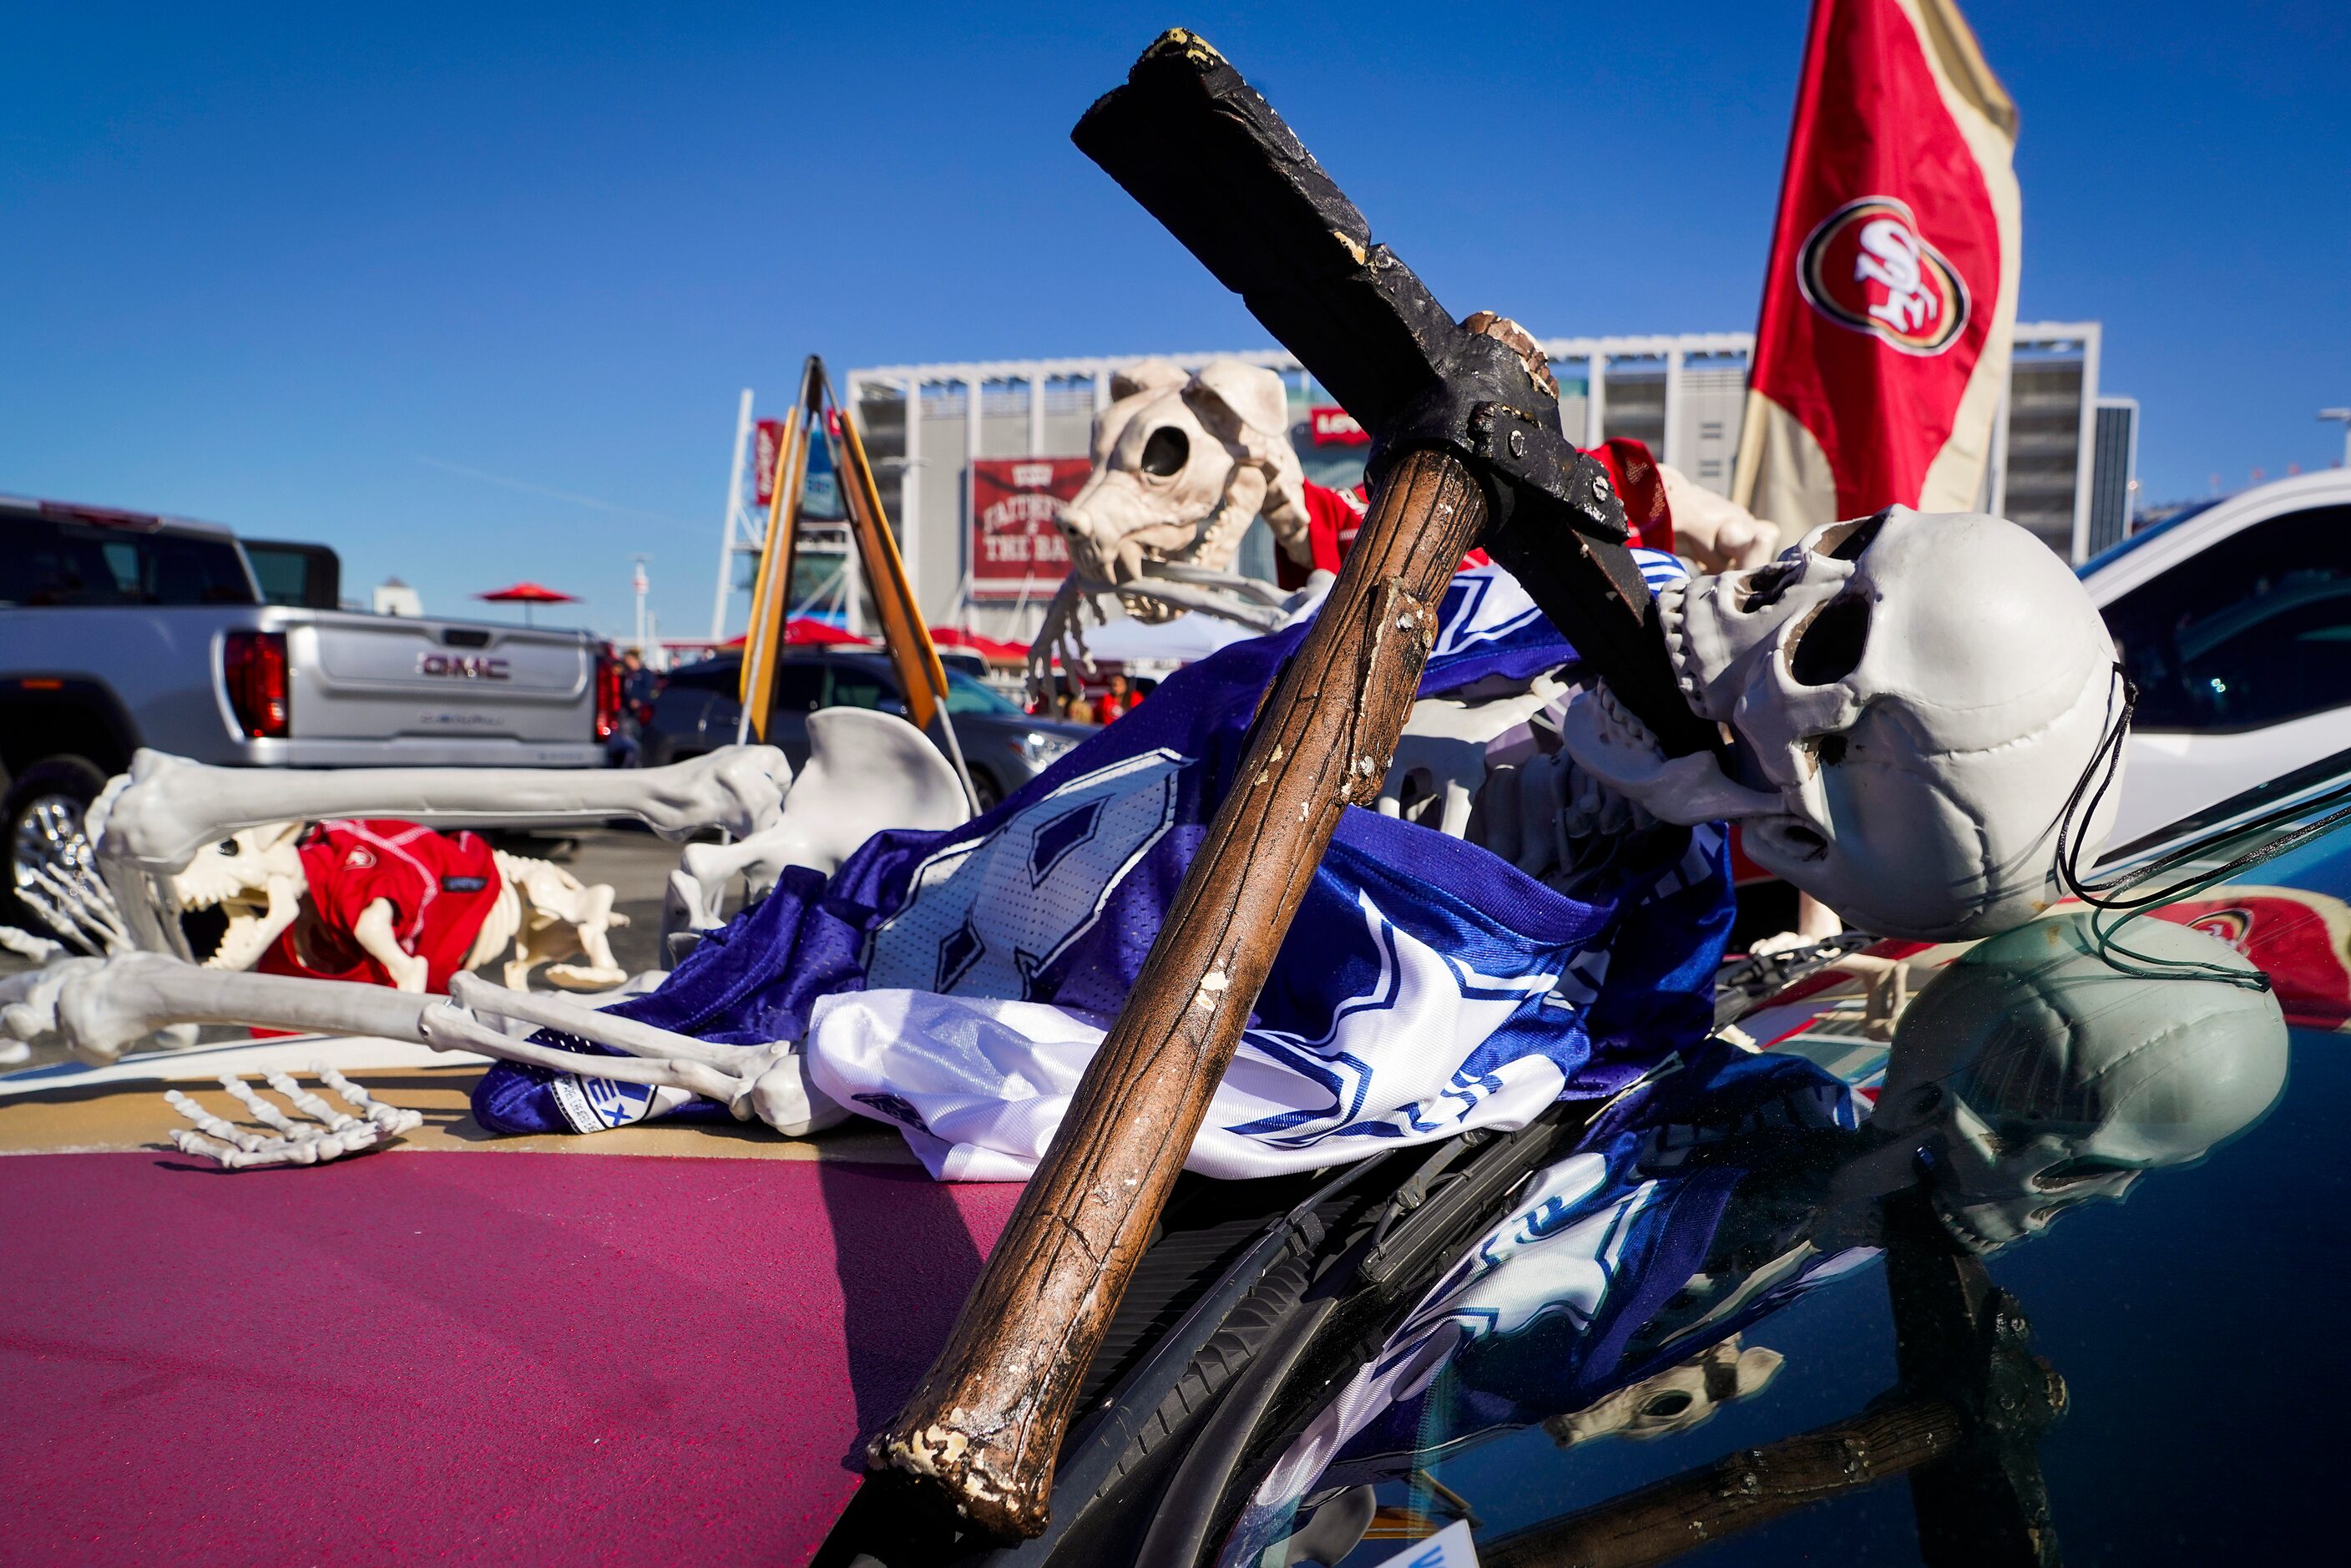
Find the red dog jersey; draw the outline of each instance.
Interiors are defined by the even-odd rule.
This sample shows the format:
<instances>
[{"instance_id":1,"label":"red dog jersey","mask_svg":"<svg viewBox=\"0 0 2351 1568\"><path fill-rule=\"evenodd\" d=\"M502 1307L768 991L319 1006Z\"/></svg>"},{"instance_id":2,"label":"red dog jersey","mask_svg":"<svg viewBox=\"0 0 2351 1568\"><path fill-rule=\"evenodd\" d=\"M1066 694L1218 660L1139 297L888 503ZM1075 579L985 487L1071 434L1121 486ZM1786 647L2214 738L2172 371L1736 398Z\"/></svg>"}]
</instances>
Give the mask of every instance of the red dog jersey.
<instances>
[{"instance_id":1,"label":"red dog jersey","mask_svg":"<svg viewBox=\"0 0 2351 1568\"><path fill-rule=\"evenodd\" d=\"M463 964L502 884L490 845L469 831L447 836L420 825L392 821L333 821L313 825L298 844L308 885L305 915L282 935L256 967L262 972L391 986L392 977L350 935L363 910L380 898L392 904L394 932L402 949L427 961L427 989L444 993L451 977Z\"/></svg>"}]
</instances>

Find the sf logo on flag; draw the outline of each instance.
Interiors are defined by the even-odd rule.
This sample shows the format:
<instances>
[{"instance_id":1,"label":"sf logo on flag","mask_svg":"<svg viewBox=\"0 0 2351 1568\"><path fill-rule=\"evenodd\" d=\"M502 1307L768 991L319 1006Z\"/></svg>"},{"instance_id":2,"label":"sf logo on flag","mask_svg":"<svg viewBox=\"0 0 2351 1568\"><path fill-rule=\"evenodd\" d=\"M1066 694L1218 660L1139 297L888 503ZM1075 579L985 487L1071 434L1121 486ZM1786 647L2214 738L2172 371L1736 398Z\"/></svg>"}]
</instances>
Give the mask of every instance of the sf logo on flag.
<instances>
[{"instance_id":1,"label":"sf logo on flag","mask_svg":"<svg viewBox=\"0 0 2351 1568\"><path fill-rule=\"evenodd\" d=\"M1811 231L1798 255L1798 280L1803 298L1814 309L1843 327L1873 334L1900 352L1921 356L1939 355L1959 339L1970 314L1970 294L1956 267L1921 235L1908 204L1889 196L1869 196L1849 202L1833 211Z\"/></svg>"}]
</instances>

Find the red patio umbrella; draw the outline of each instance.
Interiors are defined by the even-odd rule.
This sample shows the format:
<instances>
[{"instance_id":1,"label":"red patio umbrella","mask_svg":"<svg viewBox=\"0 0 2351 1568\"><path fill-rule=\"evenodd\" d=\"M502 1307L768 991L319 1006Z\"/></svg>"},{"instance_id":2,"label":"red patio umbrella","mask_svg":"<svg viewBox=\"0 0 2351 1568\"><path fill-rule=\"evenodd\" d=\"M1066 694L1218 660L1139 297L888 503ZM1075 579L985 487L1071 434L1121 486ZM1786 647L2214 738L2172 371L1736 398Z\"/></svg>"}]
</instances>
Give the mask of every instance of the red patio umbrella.
<instances>
[{"instance_id":1,"label":"red patio umbrella","mask_svg":"<svg viewBox=\"0 0 2351 1568\"><path fill-rule=\"evenodd\" d=\"M959 648L977 653L992 663L1019 664L1026 662L1029 648L1025 644L991 638L953 627L934 628L932 633L934 643L940 648Z\"/></svg>"},{"instance_id":2,"label":"red patio umbrella","mask_svg":"<svg viewBox=\"0 0 2351 1568\"><path fill-rule=\"evenodd\" d=\"M870 641L813 617L792 617L786 622L784 641L788 644L832 644L871 646Z\"/></svg>"},{"instance_id":3,"label":"red patio umbrella","mask_svg":"<svg viewBox=\"0 0 2351 1568\"><path fill-rule=\"evenodd\" d=\"M785 631L785 643L871 646L871 641L852 634L841 629L810 617L794 617L787 621ZM728 640L717 646L723 649L744 649L747 644L747 633Z\"/></svg>"},{"instance_id":4,"label":"red patio umbrella","mask_svg":"<svg viewBox=\"0 0 2351 1568\"><path fill-rule=\"evenodd\" d=\"M532 624L530 607L534 604L580 602L578 597L545 587L533 581L523 580L501 589L475 595L478 600L493 602L517 602L524 604L527 626Z\"/></svg>"}]
</instances>

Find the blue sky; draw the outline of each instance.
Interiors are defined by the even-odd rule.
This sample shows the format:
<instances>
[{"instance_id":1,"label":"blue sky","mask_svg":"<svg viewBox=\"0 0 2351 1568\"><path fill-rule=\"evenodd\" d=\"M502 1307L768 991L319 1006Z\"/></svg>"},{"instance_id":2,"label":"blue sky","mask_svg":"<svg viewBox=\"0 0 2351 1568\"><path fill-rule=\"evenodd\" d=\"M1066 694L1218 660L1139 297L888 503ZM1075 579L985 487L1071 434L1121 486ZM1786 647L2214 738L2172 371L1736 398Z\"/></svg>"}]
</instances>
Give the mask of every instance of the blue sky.
<instances>
[{"instance_id":1,"label":"blue sky","mask_svg":"<svg viewBox=\"0 0 2351 1568\"><path fill-rule=\"evenodd\" d=\"M466 593L527 574L587 597L581 618L611 632L628 625L630 553L645 550L665 632L705 630L735 397L744 384L779 402L803 353L835 365L1259 345L1266 334L1066 140L1073 120L1164 25L1201 29L1263 89L1392 243L1455 308L1499 308L1544 334L1751 328L1805 20L1801 0L1638 5L1019 6L325 7L7 6L0 86L0 490L181 512L338 547L350 591L398 572L438 612L466 612ZM2339 460L2342 434L2314 413L2351 395L2351 8L2334 2L1974 4L1968 14L2023 111L2024 318L2104 319L2106 389L2141 399L2146 494L2187 497Z\"/></svg>"}]
</instances>

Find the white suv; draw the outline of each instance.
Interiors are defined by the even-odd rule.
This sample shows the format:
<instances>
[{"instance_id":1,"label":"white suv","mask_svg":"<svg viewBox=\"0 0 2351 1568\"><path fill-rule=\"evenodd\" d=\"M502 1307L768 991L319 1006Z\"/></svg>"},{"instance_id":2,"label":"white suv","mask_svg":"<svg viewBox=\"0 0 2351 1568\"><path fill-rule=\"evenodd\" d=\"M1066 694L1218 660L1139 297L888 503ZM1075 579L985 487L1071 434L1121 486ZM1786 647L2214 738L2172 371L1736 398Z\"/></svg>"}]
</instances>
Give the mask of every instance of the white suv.
<instances>
[{"instance_id":1,"label":"white suv","mask_svg":"<svg viewBox=\"0 0 2351 1568\"><path fill-rule=\"evenodd\" d=\"M2118 846L2246 789L2351 751L2351 472L2336 469L2278 481L2214 502L2134 536L2081 568L2085 585L2105 616L2139 699L2113 845Z\"/></svg>"}]
</instances>

